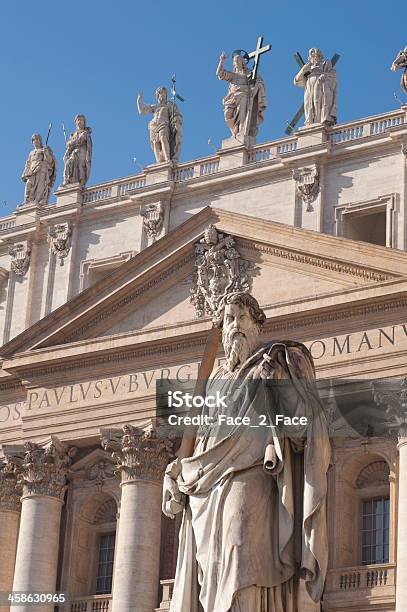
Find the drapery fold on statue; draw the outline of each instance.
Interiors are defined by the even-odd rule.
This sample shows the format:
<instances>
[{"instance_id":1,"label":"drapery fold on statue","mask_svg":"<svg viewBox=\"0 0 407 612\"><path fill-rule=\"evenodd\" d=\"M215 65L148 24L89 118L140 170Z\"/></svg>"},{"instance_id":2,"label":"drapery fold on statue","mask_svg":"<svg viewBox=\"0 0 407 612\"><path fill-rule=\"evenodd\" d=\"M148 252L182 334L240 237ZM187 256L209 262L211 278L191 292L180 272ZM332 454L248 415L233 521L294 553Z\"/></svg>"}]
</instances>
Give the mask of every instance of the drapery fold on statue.
<instances>
[{"instance_id":1,"label":"drapery fold on statue","mask_svg":"<svg viewBox=\"0 0 407 612\"><path fill-rule=\"evenodd\" d=\"M305 578L307 591L314 601L320 601L327 569L326 474L330 459L330 447L323 407L315 387L312 360L306 348L301 344L289 341L271 343L258 350L236 374L227 374L223 367L219 368L208 381L206 393L211 394L218 390L229 397L227 414L234 416L249 416L252 423L259 423L259 415L266 415L272 424L277 413L308 417L308 426L287 428L283 431L275 426L250 428L246 425L237 425L227 430L218 424L199 429L193 456L182 460L182 470L178 480L179 489L188 496L179 538L179 550L171 612L199 612L198 595L204 612L229 612L240 591L253 585L264 590L268 605L252 612L295 612L296 575ZM300 492L296 483L294 463L303 452L303 477ZM302 499L299 535L300 547L296 541L295 497ZM270 462L270 449L275 447L275 460Z\"/></svg>"}]
</instances>

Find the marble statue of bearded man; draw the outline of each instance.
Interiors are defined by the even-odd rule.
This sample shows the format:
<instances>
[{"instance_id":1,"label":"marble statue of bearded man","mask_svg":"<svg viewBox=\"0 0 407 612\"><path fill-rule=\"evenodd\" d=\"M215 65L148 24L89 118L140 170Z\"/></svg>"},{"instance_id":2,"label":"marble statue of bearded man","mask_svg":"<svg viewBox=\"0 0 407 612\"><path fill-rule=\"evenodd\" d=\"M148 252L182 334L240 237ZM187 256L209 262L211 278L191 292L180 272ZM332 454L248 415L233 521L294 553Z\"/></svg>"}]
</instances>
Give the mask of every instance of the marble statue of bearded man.
<instances>
[{"instance_id":1,"label":"marble statue of bearded man","mask_svg":"<svg viewBox=\"0 0 407 612\"><path fill-rule=\"evenodd\" d=\"M75 118L76 129L71 135L66 144L66 151L64 155L64 175L63 186L74 184L78 184L83 188L86 184L90 175L92 159L92 129L86 125L86 117L82 114L78 114Z\"/></svg>"},{"instance_id":2,"label":"marble statue of bearded man","mask_svg":"<svg viewBox=\"0 0 407 612\"><path fill-rule=\"evenodd\" d=\"M294 78L294 85L304 88L304 99L305 125L310 125L316 123L322 123L328 126L336 125L337 119L337 109L336 105L337 95L337 76L336 71L330 60L325 60L321 50L317 48L310 48L308 60Z\"/></svg>"},{"instance_id":3,"label":"marble statue of bearded man","mask_svg":"<svg viewBox=\"0 0 407 612\"><path fill-rule=\"evenodd\" d=\"M196 435L192 456L179 457L167 466L163 492L163 512L171 517L183 507L183 517L179 538L179 548L171 612L297 612L300 578L304 580L308 594L316 603L321 599L327 567L326 493L327 485L326 475L330 460L330 447L325 416L315 385L312 357L304 345L292 341L259 343L259 334L266 317L256 301L249 293L232 293L225 297L218 310L226 362L213 371L206 384L206 397L219 393L227 396L227 408L211 409L210 425L200 425ZM275 426L276 414L307 416L308 425L285 427ZM227 428L219 423L221 413L233 416L235 424ZM238 417L248 417L253 427L238 424Z\"/></svg>"}]
</instances>

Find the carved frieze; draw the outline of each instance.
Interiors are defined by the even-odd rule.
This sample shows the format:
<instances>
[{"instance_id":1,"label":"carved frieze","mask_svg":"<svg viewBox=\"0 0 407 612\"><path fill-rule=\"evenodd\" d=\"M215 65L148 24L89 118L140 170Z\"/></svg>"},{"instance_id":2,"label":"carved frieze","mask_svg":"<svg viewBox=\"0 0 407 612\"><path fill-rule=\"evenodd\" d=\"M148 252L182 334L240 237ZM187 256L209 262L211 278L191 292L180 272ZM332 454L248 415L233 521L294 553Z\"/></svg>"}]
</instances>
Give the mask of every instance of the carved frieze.
<instances>
[{"instance_id":1,"label":"carved frieze","mask_svg":"<svg viewBox=\"0 0 407 612\"><path fill-rule=\"evenodd\" d=\"M66 488L66 479L70 465L77 449L73 447L66 449L61 445L54 442L45 447L32 442L26 442L24 445L24 457L21 467L21 476L19 482L23 487L23 496L36 495L50 496L63 500Z\"/></svg>"},{"instance_id":2,"label":"carved frieze","mask_svg":"<svg viewBox=\"0 0 407 612\"><path fill-rule=\"evenodd\" d=\"M141 214L143 218L143 226L146 233L149 238L155 239L159 236L161 232L163 227L164 215L163 207L162 203L146 205L142 210Z\"/></svg>"},{"instance_id":3,"label":"carved frieze","mask_svg":"<svg viewBox=\"0 0 407 612\"><path fill-rule=\"evenodd\" d=\"M135 427L127 423L121 430L101 430L101 443L103 448L112 453L112 457L116 464L116 474L121 476L121 482L129 482L137 480L145 480L159 482L163 479L164 472L172 453L173 442L167 438L159 436L155 429L151 428L146 431Z\"/></svg>"},{"instance_id":4,"label":"carved frieze","mask_svg":"<svg viewBox=\"0 0 407 612\"><path fill-rule=\"evenodd\" d=\"M9 248L9 253L11 257L11 270L18 276L24 276L27 272L29 268L30 264L31 256L31 247L30 243L25 241L25 242L18 243Z\"/></svg>"},{"instance_id":5,"label":"carved frieze","mask_svg":"<svg viewBox=\"0 0 407 612\"><path fill-rule=\"evenodd\" d=\"M205 232L204 236L195 246L195 270L193 280L193 286L190 292L190 301L195 307L197 319L207 314L214 316L220 300L226 294L238 291L249 291L251 284L251 273L255 267L252 263L242 259L236 247L235 240L232 236L220 233L212 223Z\"/></svg>"},{"instance_id":6,"label":"carved frieze","mask_svg":"<svg viewBox=\"0 0 407 612\"><path fill-rule=\"evenodd\" d=\"M0 462L0 511L5 510L20 512L21 504L20 500L21 494L21 488L18 484L19 476L19 468L18 463L11 458L7 458Z\"/></svg>"},{"instance_id":7,"label":"carved frieze","mask_svg":"<svg viewBox=\"0 0 407 612\"><path fill-rule=\"evenodd\" d=\"M314 165L309 167L297 168L293 170L293 177L296 183L296 191L298 196L307 206L306 210L308 212L312 211L311 203L315 200L318 195L320 188L320 179L318 167Z\"/></svg>"},{"instance_id":8,"label":"carved frieze","mask_svg":"<svg viewBox=\"0 0 407 612\"><path fill-rule=\"evenodd\" d=\"M63 261L67 256L69 252L71 244L72 229L69 223L61 223L49 228L47 238L51 253L59 260L61 265L63 265Z\"/></svg>"}]
</instances>

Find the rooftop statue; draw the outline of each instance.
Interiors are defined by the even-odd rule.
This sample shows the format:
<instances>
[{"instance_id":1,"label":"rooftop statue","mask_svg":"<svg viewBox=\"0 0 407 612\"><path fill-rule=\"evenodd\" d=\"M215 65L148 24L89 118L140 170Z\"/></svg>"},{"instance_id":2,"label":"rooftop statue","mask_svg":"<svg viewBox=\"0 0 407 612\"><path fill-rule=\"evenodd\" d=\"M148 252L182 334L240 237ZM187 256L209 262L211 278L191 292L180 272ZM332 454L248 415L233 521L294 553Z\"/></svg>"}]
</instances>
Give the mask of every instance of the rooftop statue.
<instances>
[{"instance_id":1,"label":"rooftop statue","mask_svg":"<svg viewBox=\"0 0 407 612\"><path fill-rule=\"evenodd\" d=\"M264 80L257 74L254 82L251 76L252 74L248 67L249 54L245 53L242 55L235 53L233 57L233 71L229 71L225 69L226 54L223 51L220 56L219 63L216 72L218 78L229 83L228 91L227 95L223 98L224 114L225 121L234 137L240 139L244 140L244 137L250 136L254 138L257 134L260 123L264 120L264 116L266 108L266 94Z\"/></svg>"},{"instance_id":2,"label":"rooftop statue","mask_svg":"<svg viewBox=\"0 0 407 612\"><path fill-rule=\"evenodd\" d=\"M327 536L326 517L327 471L330 460L330 446L324 409L315 386L315 376L312 357L304 345L293 341L260 343L259 335L266 317L255 298L244 292L228 293L220 304L214 320L220 326L226 362L209 373L215 360L220 329L216 327L212 331L200 372L201 394L210 397L226 397L226 407L210 408L206 413L208 420L185 432L177 458L167 467L163 488L163 512L172 519L177 512L183 511L171 612L198 612L201 606L204 612L295 612L300 575L310 596L316 603L321 600L327 568ZM294 415L303 424L290 426L277 425L279 416ZM221 425L228 417L233 421L229 429ZM254 428L242 422L245 417Z\"/></svg>"},{"instance_id":3,"label":"rooftop statue","mask_svg":"<svg viewBox=\"0 0 407 612\"><path fill-rule=\"evenodd\" d=\"M137 107L140 115L153 114L153 118L149 123L150 137L150 141L157 163L179 161L182 138L182 115L177 106L174 100L168 101L168 92L166 87L161 86L156 89L156 97L157 103L152 105L143 105L143 92L139 93L137 99Z\"/></svg>"},{"instance_id":4,"label":"rooftop statue","mask_svg":"<svg viewBox=\"0 0 407 612\"><path fill-rule=\"evenodd\" d=\"M294 78L294 85L304 88L305 125L311 125L317 123L322 123L329 127L337 123L337 110L336 106L337 96L337 74L331 60L325 60L321 50L317 48L311 48L309 52L308 60L302 67Z\"/></svg>"},{"instance_id":5,"label":"rooftop statue","mask_svg":"<svg viewBox=\"0 0 407 612\"><path fill-rule=\"evenodd\" d=\"M391 66L391 70L394 71L401 70L405 69L401 77L401 87L407 95L407 45L398 54L393 62Z\"/></svg>"},{"instance_id":6,"label":"rooftop statue","mask_svg":"<svg viewBox=\"0 0 407 612\"><path fill-rule=\"evenodd\" d=\"M86 126L86 117L82 114L78 114L75 118L76 129L70 136L66 143L66 151L64 157L64 164L65 162L64 173L63 186L74 184L78 184L83 188L86 184L90 176L92 157L92 145L91 128Z\"/></svg>"},{"instance_id":7,"label":"rooftop statue","mask_svg":"<svg viewBox=\"0 0 407 612\"><path fill-rule=\"evenodd\" d=\"M34 149L30 152L23 171L22 179L25 183L25 195L24 204L37 203L43 205L48 204L49 196L56 179L57 167L56 160L51 148L43 145L41 134L34 134L31 139Z\"/></svg>"}]
</instances>

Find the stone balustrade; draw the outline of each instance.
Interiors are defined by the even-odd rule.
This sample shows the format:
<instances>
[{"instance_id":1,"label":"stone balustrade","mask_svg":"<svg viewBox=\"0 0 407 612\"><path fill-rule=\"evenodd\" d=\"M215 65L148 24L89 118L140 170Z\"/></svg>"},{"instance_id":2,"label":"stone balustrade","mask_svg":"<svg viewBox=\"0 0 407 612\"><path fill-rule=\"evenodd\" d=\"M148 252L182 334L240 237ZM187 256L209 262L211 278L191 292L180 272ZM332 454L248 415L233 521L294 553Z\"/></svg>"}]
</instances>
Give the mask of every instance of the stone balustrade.
<instances>
[{"instance_id":1,"label":"stone balustrade","mask_svg":"<svg viewBox=\"0 0 407 612\"><path fill-rule=\"evenodd\" d=\"M9 229L14 228L16 224L16 220L14 216L9 216L11 217L3 218L0 222L0 231Z\"/></svg>"},{"instance_id":2,"label":"stone balustrade","mask_svg":"<svg viewBox=\"0 0 407 612\"><path fill-rule=\"evenodd\" d=\"M395 111L388 113L384 116L372 117L362 121L352 122L336 126L329 131L328 139L331 144L336 145L363 138L366 138L382 134L390 128L401 126L406 122L405 111Z\"/></svg>"},{"instance_id":3,"label":"stone balustrade","mask_svg":"<svg viewBox=\"0 0 407 612\"><path fill-rule=\"evenodd\" d=\"M85 190L84 197L84 204L95 202L112 198L117 198L124 197L129 191L142 188L146 185L146 177L143 175L139 175L132 177L128 177L119 181L112 181L112 182L94 186Z\"/></svg>"},{"instance_id":4,"label":"stone balustrade","mask_svg":"<svg viewBox=\"0 0 407 612\"><path fill-rule=\"evenodd\" d=\"M168 579L166 580L161 580L160 583L162 586L162 600L159 608L155 608L155 612L168 612L170 607L171 600L174 586L174 579Z\"/></svg>"},{"instance_id":5,"label":"stone balustrade","mask_svg":"<svg viewBox=\"0 0 407 612\"><path fill-rule=\"evenodd\" d=\"M111 605L112 595L94 595L92 596L77 598L71 602L70 608L70 612L111 612Z\"/></svg>"},{"instance_id":6,"label":"stone balustrade","mask_svg":"<svg viewBox=\"0 0 407 612\"><path fill-rule=\"evenodd\" d=\"M335 606L344 605L350 602L355 606L360 602L365 602L367 596L372 603L376 600L392 602L393 606L395 601L396 568L395 564L377 564L373 565L359 566L332 570L328 572L324 595L324 607L327 611L340 609Z\"/></svg>"},{"instance_id":7,"label":"stone balustrade","mask_svg":"<svg viewBox=\"0 0 407 612\"><path fill-rule=\"evenodd\" d=\"M219 170L219 165L220 161L218 156L215 156L206 158L199 159L192 163L178 164L174 171L174 182L183 182L191 179L205 176L217 173Z\"/></svg>"}]
</instances>

